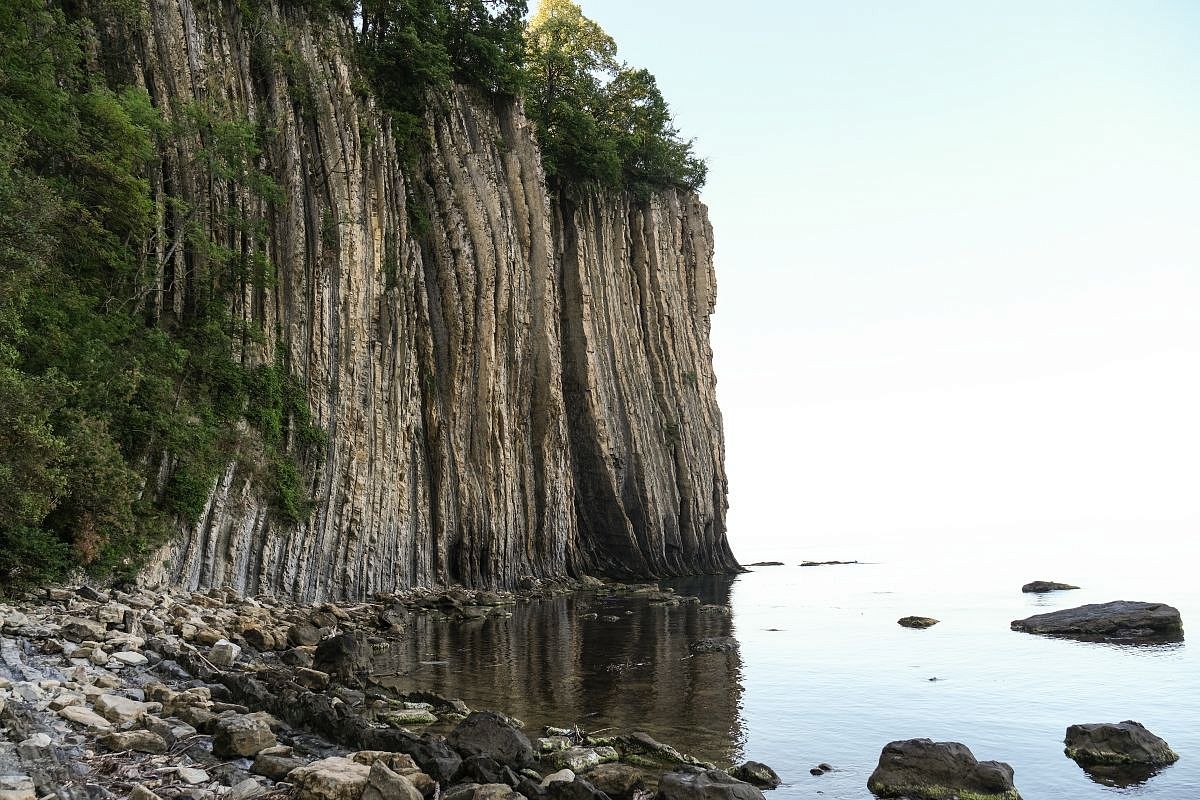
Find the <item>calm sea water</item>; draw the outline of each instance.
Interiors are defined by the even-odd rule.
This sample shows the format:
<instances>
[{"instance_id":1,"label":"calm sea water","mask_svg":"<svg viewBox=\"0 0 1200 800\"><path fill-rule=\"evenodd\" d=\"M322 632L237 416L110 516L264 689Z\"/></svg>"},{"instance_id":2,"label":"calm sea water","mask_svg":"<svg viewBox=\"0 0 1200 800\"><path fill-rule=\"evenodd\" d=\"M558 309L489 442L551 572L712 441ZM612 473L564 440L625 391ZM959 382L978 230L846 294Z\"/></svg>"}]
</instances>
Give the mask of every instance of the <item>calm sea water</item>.
<instances>
[{"instance_id":1,"label":"calm sea water","mask_svg":"<svg viewBox=\"0 0 1200 800\"><path fill-rule=\"evenodd\" d=\"M870 798L864 786L885 742L920 737L964 742L981 759L1005 760L1015 768L1017 786L1026 800L1067 800L1124 796L1181 800L1200 798L1200 655L1194 642L1156 647L1117 646L1046 638L1009 631L1010 620L1053 609L1119 599L1159 601L1179 606L1185 621L1200 619L1194 552L1143 546L1141 557L1116 548L1119 536L1102 548L1062 545L1053 553L1035 539L1024 549L981 540L931 549L920 539L894 543L884 558L859 565L801 568L795 558L783 567L760 568L734 579L688 582L679 589L732 607L731 617L701 613L696 607L657 608L635 599L569 596L517 608L513 617L460 626L418 620L410 672L400 683L463 697L472 707L507 709L533 726L578 724L584 731L642 729L696 756L726 764L748 757L771 764L787 782L769 798ZM1062 753L1062 737L1069 723L1138 720L1170 743L1182 759L1141 784L1118 789L1095 782ZM734 635L741 645L737 653L689 657L687 645L704 635ZM1082 590L1038 596L1021 594L1020 584L1033 579L1061 580L1085 586ZM942 623L925 631L900 628L895 620L910 613L936 617ZM836 771L812 777L808 769L824 761ZM592 611L619 617L618 621L584 619ZM865 558L862 552L842 552L844 558Z\"/></svg>"}]
</instances>

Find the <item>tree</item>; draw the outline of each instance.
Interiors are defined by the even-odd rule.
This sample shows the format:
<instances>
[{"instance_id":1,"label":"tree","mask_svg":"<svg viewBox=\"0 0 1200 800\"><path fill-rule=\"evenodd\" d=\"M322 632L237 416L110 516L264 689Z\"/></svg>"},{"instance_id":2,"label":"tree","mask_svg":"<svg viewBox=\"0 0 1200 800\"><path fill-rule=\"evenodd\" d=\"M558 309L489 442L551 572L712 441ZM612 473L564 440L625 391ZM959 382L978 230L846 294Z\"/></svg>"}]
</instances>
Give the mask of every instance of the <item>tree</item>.
<instances>
[{"instance_id":1,"label":"tree","mask_svg":"<svg viewBox=\"0 0 1200 800\"><path fill-rule=\"evenodd\" d=\"M705 165L692 154L692 142L681 140L654 77L646 69L634 69L618 62L616 42L572 0L543 0L528 26L526 56L529 108L537 126L548 175L573 182L595 182L605 186L628 189L643 197L652 189L680 185L694 190L704 183Z\"/></svg>"}]
</instances>

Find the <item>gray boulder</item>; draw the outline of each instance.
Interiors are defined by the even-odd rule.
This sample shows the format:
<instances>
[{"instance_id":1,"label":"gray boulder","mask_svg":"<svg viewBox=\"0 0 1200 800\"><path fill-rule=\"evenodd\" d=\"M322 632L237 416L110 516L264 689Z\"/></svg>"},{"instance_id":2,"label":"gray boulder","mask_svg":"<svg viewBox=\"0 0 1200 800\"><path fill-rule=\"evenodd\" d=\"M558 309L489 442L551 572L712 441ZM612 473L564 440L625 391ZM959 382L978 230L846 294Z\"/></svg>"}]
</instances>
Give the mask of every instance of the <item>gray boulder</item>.
<instances>
[{"instance_id":1,"label":"gray boulder","mask_svg":"<svg viewBox=\"0 0 1200 800\"><path fill-rule=\"evenodd\" d=\"M1117 724L1101 723L1072 725L1067 729L1065 737L1065 754L1081 765L1139 765L1160 766L1175 763L1180 757L1166 742L1135 721L1125 721Z\"/></svg>"},{"instance_id":2,"label":"gray boulder","mask_svg":"<svg viewBox=\"0 0 1200 800\"><path fill-rule=\"evenodd\" d=\"M935 800L963 796L976 800L1021 800L1013 782L1013 769L1007 764L995 761L979 762L965 745L955 742L934 742L929 739L913 739L892 742L884 747L877 766L867 782L868 789L879 798L911 798L915 800Z\"/></svg>"},{"instance_id":3,"label":"gray boulder","mask_svg":"<svg viewBox=\"0 0 1200 800\"><path fill-rule=\"evenodd\" d=\"M532 765L535 759L532 746L528 738L503 715L495 712L486 711L472 713L455 728L447 738L449 744L465 756L486 756L503 765L519 770Z\"/></svg>"},{"instance_id":4,"label":"gray boulder","mask_svg":"<svg viewBox=\"0 0 1200 800\"><path fill-rule=\"evenodd\" d=\"M1010 623L1013 630L1039 634L1061 635L1094 640L1113 641L1128 640L1159 641L1180 640L1184 634L1179 610L1166 604L1128 601L1116 601L1111 603L1093 604L1036 615Z\"/></svg>"},{"instance_id":5,"label":"gray boulder","mask_svg":"<svg viewBox=\"0 0 1200 800\"><path fill-rule=\"evenodd\" d=\"M1074 585L1064 583L1049 581L1042 581L1038 580L1026 584L1022 586L1022 593L1045 593L1053 591L1072 590L1081 588Z\"/></svg>"},{"instance_id":6,"label":"gray boulder","mask_svg":"<svg viewBox=\"0 0 1200 800\"><path fill-rule=\"evenodd\" d=\"M725 772L717 769L704 769L692 767L682 767L674 771L665 773L661 778L656 800L765 800L761 790L749 783L737 779Z\"/></svg>"}]
</instances>

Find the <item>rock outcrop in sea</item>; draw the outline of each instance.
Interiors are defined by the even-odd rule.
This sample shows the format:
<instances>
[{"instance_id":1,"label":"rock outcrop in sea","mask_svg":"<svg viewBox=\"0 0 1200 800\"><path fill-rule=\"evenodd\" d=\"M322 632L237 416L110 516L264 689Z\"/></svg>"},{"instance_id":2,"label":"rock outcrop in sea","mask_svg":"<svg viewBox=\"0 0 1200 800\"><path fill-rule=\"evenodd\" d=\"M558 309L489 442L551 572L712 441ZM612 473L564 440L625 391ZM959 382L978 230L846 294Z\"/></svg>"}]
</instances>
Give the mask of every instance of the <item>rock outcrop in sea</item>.
<instances>
[{"instance_id":1,"label":"rock outcrop in sea","mask_svg":"<svg viewBox=\"0 0 1200 800\"><path fill-rule=\"evenodd\" d=\"M230 299L230 316L262 331L262 341L245 343L248 363L287 363L301 382L315 422L329 434L327 452L304 479L312 509L298 525L279 524L255 481L256 465L231 456L198 523L188 526L158 555L149 577L187 589L218 587L304 599L358 599L412 585L516 586L520 578L591 574L652 577L738 568L725 539L726 479L709 335L715 292L713 233L702 201L688 190L660 190L648 197L572 186L548 186L534 132L518 101L489 99L462 87L437 100L426 120L430 148L411 166L398 155L390 123L369 98L353 66L349 24L311 17L301 4L257 1L253 20L230 1L167 0L148 4L148 15L99 20L99 59L118 82L143 85L168 123L193 108L261 130L262 153L254 166L277 182L283 200L271 203L243 188L211 181L202 165L211 143L205 130L175 135L150 180L154 196L174 196L200 214L160 220L156 316L167 319L192 300L178 244L190 224L235 250L263 247L274 276Z\"/></svg>"},{"instance_id":2,"label":"rock outcrop in sea","mask_svg":"<svg viewBox=\"0 0 1200 800\"><path fill-rule=\"evenodd\" d=\"M1182 622L1179 610L1167 604L1130 601L1115 601L1109 603L1093 604L1036 615L1020 620L1015 620L1010 624L1013 630L1038 634L1057 635L1095 640L1140 642L1175 641L1183 638Z\"/></svg>"}]
</instances>

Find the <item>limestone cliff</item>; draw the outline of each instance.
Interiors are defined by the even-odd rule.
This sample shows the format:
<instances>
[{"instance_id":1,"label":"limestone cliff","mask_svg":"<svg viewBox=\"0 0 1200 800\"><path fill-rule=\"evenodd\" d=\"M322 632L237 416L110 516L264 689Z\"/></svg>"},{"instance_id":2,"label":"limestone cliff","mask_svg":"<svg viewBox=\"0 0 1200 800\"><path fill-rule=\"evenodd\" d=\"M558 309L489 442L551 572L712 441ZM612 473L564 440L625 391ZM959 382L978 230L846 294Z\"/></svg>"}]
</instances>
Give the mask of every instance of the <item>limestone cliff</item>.
<instances>
[{"instance_id":1,"label":"limestone cliff","mask_svg":"<svg viewBox=\"0 0 1200 800\"><path fill-rule=\"evenodd\" d=\"M414 168L400 162L387 121L376 112L347 58L351 33L278 4L246 18L233 3L210 0L149 0L148 17L101 25L98 65L143 85L168 119L198 107L253 122L263 149L255 166L274 177L281 197L266 200L235 181L213 180L199 165L215 147L212 130L201 125L163 150L152 184L156 195L186 198L187 215L164 215L158 240L159 314L165 319L185 308L205 255L188 245L187 227L199 225L230 249L265 250L272 273L229 299L235 317L262 328L262 342L246 341L246 360L284 363L302 381L316 422L329 432L327 453L307 471L314 508L305 523L281 526L258 490L254 460L232 457L203 515L159 554L150 576L191 588L217 585L302 598L357 597L416 584L514 585L520 576L596 575L659 576L737 568L725 538L726 477L709 342L709 318L714 306L713 239L703 203L691 193L666 190L647 200L569 187L549 192L532 128L515 102L493 102L463 88L440 100L426 121L431 145Z\"/></svg>"}]
</instances>

